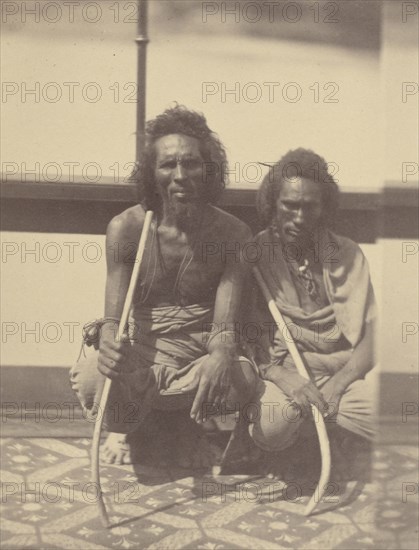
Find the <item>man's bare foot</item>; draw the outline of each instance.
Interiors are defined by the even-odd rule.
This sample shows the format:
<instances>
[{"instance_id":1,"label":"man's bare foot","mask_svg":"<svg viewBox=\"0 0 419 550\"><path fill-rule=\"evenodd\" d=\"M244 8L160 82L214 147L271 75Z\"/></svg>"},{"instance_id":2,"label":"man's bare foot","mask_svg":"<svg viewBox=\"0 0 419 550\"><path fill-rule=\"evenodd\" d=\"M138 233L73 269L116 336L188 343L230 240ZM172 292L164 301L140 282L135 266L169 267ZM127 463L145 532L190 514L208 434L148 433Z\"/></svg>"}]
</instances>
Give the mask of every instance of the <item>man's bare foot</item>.
<instances>
[{"instance_id":1,"label":"man's bare foot","mask_svg":"<svg viewBox=\"0 0 419 550\"><path fill-rule=\"evenodd\" d=\"M109 434L105 443L101 448L101 460L106 463L111 464L132 464L134 461L134 453L138 446L138 434L134 432L129 434L109 433Z\"/></svg>"},{"instance_id":2,"label":"man's bare foot","mask_svg":"<svg viewBox=\"0 0 419 550\"><path fill-rule=\"evenodd\" d=\"M140 447L142 447L141 456L144 460L143 451L156 467L165 467L173 462L173 456L177 465L183 468L198 469L208 468L214 464L216 458L203 428L192 420L186 411L176 411L161 418L157 417L144 427L128 434L110 433L101 449L101 461L110 464L132 464L138 462Z\"/></svg>"}]
</instances>

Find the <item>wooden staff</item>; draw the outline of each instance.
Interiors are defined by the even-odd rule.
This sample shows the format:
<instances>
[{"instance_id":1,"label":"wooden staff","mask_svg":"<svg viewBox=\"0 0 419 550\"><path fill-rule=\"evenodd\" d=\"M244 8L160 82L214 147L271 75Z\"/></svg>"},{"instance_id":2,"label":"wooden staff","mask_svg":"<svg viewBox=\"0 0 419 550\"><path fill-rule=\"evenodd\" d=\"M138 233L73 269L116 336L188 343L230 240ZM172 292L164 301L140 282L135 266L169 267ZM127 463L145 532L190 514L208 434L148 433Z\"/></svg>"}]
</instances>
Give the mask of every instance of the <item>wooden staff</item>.
<instances>
[{"instance_id":1,"label":"wooden staff","mask_svg":"<svg viewBox=\"0 0 419 550\"><path fill-rule=\"evenodd\" d=\"M144 146L145 132L146 79L146 59L148 39L147 33L148 19L148 0L138 0L138 33L135 40L137 44L137 76L138 94L136 124L136 160L134 174L138 168L140 156ZM91 475L93 483L97 484L98 490L98 505L102 522L109 529L110 525L104 502L100 484L99 461L99 448L102 423L111 387L111 379L106 378L101 397L93 435L91 454ZM145 218L135 262L117 334L118 341L122 336L126 327L143 255L146 241L150 228L153 215L153 211L147 211Z\"/></svg>"},{"instance_id":2,"label":"wooden staff","mask_svg":"<svg viewBox=\"0 0 419 550\"><path fill-rule=\"evenodd\" d=\"M312 513L317 504L322 498L329 482L331 467L331 460L330 445L325 423L322 414L313 403L311 407L319 441L322 463L320 478L317 486L310 500L305 509L304 515L308 516ZM296 366L298 372L303 378L310 379L309 374L304 364L297 347L280 311L275 302L258 268L254 267L253 271L257 282L267 303L269 309L274 320L283 335L287 330L290 336L285 339L289 352Z\"/></svg>"},{"instance_id":3,"label":"wooden staff","mask_svg":"<svg viewBox=\"0 0 419 550\"><path fill-rule=\"evenodd\" d=\"M91 452L91 478L98 490L98 504L100 516L103 524L107 529L111 526L109 520L104 501L100 483L99 458L99 450L102 424L107 404L112 382L111 378L106 378L103 389L95 422L94 429ZM153 212L149 209L146 213L135 261L130 281L116 338L119 342L125 331L127 325L136 285L144 253L145 246L150 229L153 216Z\"/></svg>"}]
</instances>

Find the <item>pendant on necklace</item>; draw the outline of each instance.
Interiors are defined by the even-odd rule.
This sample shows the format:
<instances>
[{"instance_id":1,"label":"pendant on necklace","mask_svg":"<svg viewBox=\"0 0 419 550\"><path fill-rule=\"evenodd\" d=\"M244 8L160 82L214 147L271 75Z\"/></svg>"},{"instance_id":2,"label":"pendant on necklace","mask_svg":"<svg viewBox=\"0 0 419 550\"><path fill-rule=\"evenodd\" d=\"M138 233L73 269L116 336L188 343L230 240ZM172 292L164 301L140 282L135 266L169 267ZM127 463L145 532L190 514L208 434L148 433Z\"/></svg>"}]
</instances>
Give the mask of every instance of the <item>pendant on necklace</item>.
<instances>
[{"instance_id":1,"label":"pendant on necklace","mask_svg":"<svg viewBox=\"0 0 419 550\"><path fill-rule=\"evenodd\" d=\"M303 265L298 266L298 268L299 272L303 274L308 270L309 264L308 260L306 259L304 259Z\"/></svg>"},{"instance_id":2,"label":"pendant on necklace","mask_svg":"<svg viewBox=\"0 0 419 550\"><path fill-rule=\"evenodd\" d=\"M313 275L309 266L309 261L306 259L304 259L303 264L298 267L297 275L302 284L306 290L309 296L317 303L319 303L319 294L316 282L315 281Z\"/></svg>"}]
</instances>

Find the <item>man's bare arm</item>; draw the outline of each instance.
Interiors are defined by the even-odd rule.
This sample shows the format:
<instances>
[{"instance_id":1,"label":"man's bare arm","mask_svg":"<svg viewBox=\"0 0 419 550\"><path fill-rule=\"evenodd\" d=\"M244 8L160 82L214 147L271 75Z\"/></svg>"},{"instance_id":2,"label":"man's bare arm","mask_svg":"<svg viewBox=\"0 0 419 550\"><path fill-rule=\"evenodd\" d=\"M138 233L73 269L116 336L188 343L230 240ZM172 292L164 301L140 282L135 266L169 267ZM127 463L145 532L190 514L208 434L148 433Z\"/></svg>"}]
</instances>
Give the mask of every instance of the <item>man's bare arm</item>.
<instances>
[{"instance_id":1,"label":"man's bare arm","mask_svg":"<svg viewBox=\"0 0 419 550\"><path fill-rule=\"evenodd\" d=\"M106 247L107 275L105 297L105 316L111 316L120 318L129 284L130 278L132 273L134 256L131 251L138 245L140 233L143 221L143 217L134 214L130 212L125 212L121 215L116 217L109 223L106 238Z\"/></svg>"},{"instance_id":2,"label":"man's bare arm","mask_svg":"<svg viewBox=\"0 0 419 550\"><path fill-rule=\"evenodd\" d=\"M237 233L236 241L239 245L239 255L232 254L227 256L227 261L225 270L222 276L217 290L215 302L213 324L214 324L213 337L209 340L207 348L210 355L216 351L223 352L227 354L236 353L238 338L239 335L234 334L240 320L240 313L244 296L244 291L250 276L251 265L247 260L245 256L246 244L251 241L252 237L251 231L244 223Z\"/></svg>"},{"instance_id":3,"label":"man's bare arm","mask_svg":"<svg viewBox=\"0 0 419 550\"><path fill-rule=\"evenodd\" d=\"M137 209L131 209L114 218L108 226L106 240L107 274L105 297L105 317L120 319L133 268L133 259L132 250L138 246L140 232L144 218L143 212ZM117 321L107 323L101 327L100 349L98 367L101 373L111 378L118 378L127 356L127 339L118 343L115 338L118 325Z\"/></svg>"},{"instance_id":4,"label":"man's bare arm","mask_svg":"<svg viewBox=\"0 0 419 550\"><path fill-rule=\"evenodd\" d=\"M232 366L237 357L237 348L238 340L234 331L240 318L241 301L246 280L250 272L250 266L243 256L244 245L251 239L250 229L244 224L240 224L240 229L236 234L237 243L239 243L240 255L237 262L233 254L227 262L217 290L214 311L214 328L207 344L209 356L202 364L198 382L197 390L191 410L191 417L199 423L205 420L205 411L208 406L219 407L226 397L232 383ZM186 386L185 390L191 389Z\"/></svg>"},{"instance_id":5,"label":"man's bare arm","mask_svg":"<svg viewBox=\"0 0 419 550\"><path fill-rule=\"evenodd\" d=\"M332 378L337 389L343 393L350 384L357 380L364 378L367 373L371 370L374 365L374 336L375 326L373 322L366 323L364 333L362 338L355 348L348 362L344 367L334 374Z\"/></svg>"},{"instance_id":6,"label":"man's bare arm","mask_svg":"<svg viewBox=\"0 0 419 550\"><path fill-rule=\"evenodd\" d=\"M374 337L375 325L372 321L365 325L363 337L354 349L350 359L346 365L334 374L321 390L324 398L328 402L330 416L335 416L338 411L340 401L348 386L357 380L364 378L367 373L374 365Z\"/></svg>"}]
</instances>

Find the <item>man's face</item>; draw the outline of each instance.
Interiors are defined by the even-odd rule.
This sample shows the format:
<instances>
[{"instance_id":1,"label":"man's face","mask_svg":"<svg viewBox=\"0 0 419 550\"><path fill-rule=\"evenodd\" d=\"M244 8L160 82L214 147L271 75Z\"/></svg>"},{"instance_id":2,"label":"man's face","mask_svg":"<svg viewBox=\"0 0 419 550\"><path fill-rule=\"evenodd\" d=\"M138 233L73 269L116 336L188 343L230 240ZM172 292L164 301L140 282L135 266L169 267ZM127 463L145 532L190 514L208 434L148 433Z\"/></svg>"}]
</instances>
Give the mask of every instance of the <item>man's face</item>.
<instances>
[{"instance_id":1,"label":"man's face","mask_svg":"<svg viewBox=\"0 0 419 550\"><path fill-rule=\"evenodd\" d=\"M280 231L282 241L286 244L296 244L302 247L306 246L311 240L313 233L319 224L322 213L322 201L321 184L305 178L296 178L284 180L276 203L277 211L277 225Z\"/></svg>"},{"instance_id":2,"label":"man's face","mask_svg":"<svg viewBox=\"0 0 419 550\"><path fill-rule=\"evenodd\" d=\"M199 143L197 139L181 134L172 134L163 137L156 141L155 146L156 157L155 172L155 180L166 209L172 212L176 217L193 215L204 204L204 189L203 166L204 162L199 149Z\"/></svg>"}]
</instances>

